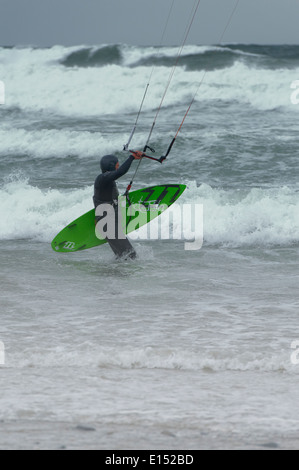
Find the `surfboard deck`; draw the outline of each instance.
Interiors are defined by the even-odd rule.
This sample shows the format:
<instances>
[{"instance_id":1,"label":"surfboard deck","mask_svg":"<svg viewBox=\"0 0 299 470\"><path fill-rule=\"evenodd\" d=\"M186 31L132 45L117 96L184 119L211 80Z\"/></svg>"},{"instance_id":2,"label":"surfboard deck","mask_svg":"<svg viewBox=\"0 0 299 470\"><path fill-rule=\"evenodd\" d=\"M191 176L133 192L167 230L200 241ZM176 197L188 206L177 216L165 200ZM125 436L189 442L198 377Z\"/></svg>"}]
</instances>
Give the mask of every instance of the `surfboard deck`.
<instances>
[{"instance_id":1,"label":"surfboard deck","mask_svg":"<svg viewBox=\"0 0 299 470\"><path fill-rule=\"evenodd\" d=\"M182 194L186 190L186 185L176 184L170 184L168 185L160 185L149 187L131 192L128 201L124 196L120 196L118 204L121 209L123 216L123 230L126 235L146 224L158 216L174 203ZM99 238L96 233L95 216L95 209L92 209L65 227L53 240L51 244L53 250L58 253L67 253L81 251L105 244L108 240Z\"/></svg>"}]
</instances>

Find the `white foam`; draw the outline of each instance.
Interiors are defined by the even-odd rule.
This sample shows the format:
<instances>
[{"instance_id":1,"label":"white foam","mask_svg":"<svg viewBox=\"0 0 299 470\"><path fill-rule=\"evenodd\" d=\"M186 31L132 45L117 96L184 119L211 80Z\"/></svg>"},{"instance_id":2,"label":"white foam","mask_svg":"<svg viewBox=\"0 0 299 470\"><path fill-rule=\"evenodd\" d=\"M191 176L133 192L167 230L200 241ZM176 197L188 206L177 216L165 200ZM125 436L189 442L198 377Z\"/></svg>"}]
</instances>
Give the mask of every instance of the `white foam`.
<instances>
[{"instance_id":1,"label":"white foam","mask_svg":"<svg viewBox=\"0 0 299 470\"><path fill-rule=\"evenodd\" d=\"M6 183L0 191L0 239L4 240L28 238L49 242L63 227L73 220L92 208L92 188L88 188L79 190L66 191L52 190L42 190L37 187L30 185L28 179L21 178L15 179Z\"/></svg>"},{"instance_id":2,"label":"white foam","mask_svg":"<svg viewBox=\"0 0 299 470\"><path fill-rule=\"evenodd\" d=\"M78 131L48 129L28 131L30 130L13 128L9 129L5 128L4 130L0 130L0 139L1 143L0 156L28 155L31 157L45 158L52 157L64 157L70 155L75 155L83 158L87 158L96 155L114 152L116 148L121 149L128 136L127 134L105 135L100 132Z\"/></svg>"},{"instance_id":3,"label":"white foam","mask_svg":"<svg viewBox=\"0 0 299 470\"><path fill-rule=\"evenodd\" d=\"M248 246L291 245L299 242L299 193L295 190L286 187L270 189L264 189L254 188L245 192L236 190L227 191L215 189L205 184L197 188L196 183L189 183L188 188L178 201L179 205L194 203L202 204L204 212L204 244L211 245ZM50 242L57 232L73 220L92 208L93 187L89 186L84 189L60 190L42 190L30 184L29 179L19 178L13 178L4 184L0 191L0 240L27 238L33 238L41 241ZM176 225L180 219L180 214L174 211L172 230L177 230ZM168 218L163 219L161 215L162 232L168 231L168 227L162 225L168 223Z\"/></svg>"},{"instance_id":4,"label":"white foam","mask_svg":"<svg viewBox=\"0 0 299 470\"><path fill-rule=\"evenodd\" d=\"M123 46L122 48L124 60L124 65L129 66L133 65L138 64L139 61L144 60L150 58L173 58L175 63L178 56L182 57L192 55L202 55L210 51L224 51L225 49L220 47L214 46L205 46L189 45L185 45L182 51L180 47L173 46L171 47L145 47L141 48L134 46Z\"/></svg>"},{"instance_id":5,"label":"white foam","mask_svg":"<svg viewBox=\"0 0 299 470\"><path fill-rule=\"evenodd\" d=\"M199 187L194 182L189 184L185 193L171 209L172 214L170 218L163 214L159 218L159 229L160 237L165 238L165 234L170 233L170 239L176 239L176 234L181 233L181 240L192 239L191 233L201 234L203 228L204 245L221 245L233 247L258 246L264 247L281 245L286 246L299 243L299 193L295 190L286 187L271 189L254 188L246 191L238 190L225 191L220 189L215 189L205 184ZM191 208L193 203L203 207L204 217L194 222L194 213ZM140 239L146 239L151 229L143 226L138 232ZM169 231L169 219L173 230Z\"/></svg>"},{"instance_id":6,"label":"white foam","mask_svg":"<svg viewBox=\"0 0 299 470\"><path fill-rule=\"evenodd\" d=\"M100 67L64 67L60 62L67 54L77 49L58 46L50 49L1 49L0 76L6 87L6 108L17 107L23 110L53 113L68 116L97 116L138 111L151 68L139 66L132 69L127 67L141 58L143 54L150 55L158 52L153 49L123 47L124 59L123 65L107 65ZM251 67L237 60L234 64L226 68L207 72L202 86L197 96L197 100L206 100L237 101L261 110L270 110L283 106L294 112L299 108L292 104L290 99L291 91L290 86L299 70L280 69L276 70ZM194 93L202 77L202 73L197 71L187 71L184 67L179 65L168 93L166 104L189 104L190 94ZM148 95L144 105L144 110L155 110L158 106L168 80L170 71L169 67L156 66ZM207 48L196 46L188 46L184 52L202 54ZM161 53L165 56L175 54L175 48L163 48Z\"/></svg>"},{"instance_id":7,"label":"white foam","mask_svg":"<svg viewBox=\"0 0 299 470\"><path fill-rule=\"evenodd\" d=\"M231 354L218 351L199 351L176 348L137 347L133 348L94 347L90 348L85 344L77 349L67 349L60 346L32 352L28 350L26 354L12 353L6 366L15 368L50 367L75 367L79 365L85 367L107 369L116 367L122 369L155 369L178 370L243 371L261 371L266 372L277 371L299 372L291 364L288 352L269 353L267 357L262 353L248 351Z\"/></svg>"},{"instance_id":8,"label":"white foam","mask_svg":"<svg viewBox=\"0 0 299 470\"><path fill-rule=\"evenodd\" d=\"M294 189L286 187L267 189L255 188L246 191L236 190L227 191L213 188L205 184L197 188L195 182L191 184L182 199L189 200L203 204L204 208L204 239L207 244L226 244L232 246L248 246L287 245L299 242L299 193Z\"/></svg>"}]
</instances>

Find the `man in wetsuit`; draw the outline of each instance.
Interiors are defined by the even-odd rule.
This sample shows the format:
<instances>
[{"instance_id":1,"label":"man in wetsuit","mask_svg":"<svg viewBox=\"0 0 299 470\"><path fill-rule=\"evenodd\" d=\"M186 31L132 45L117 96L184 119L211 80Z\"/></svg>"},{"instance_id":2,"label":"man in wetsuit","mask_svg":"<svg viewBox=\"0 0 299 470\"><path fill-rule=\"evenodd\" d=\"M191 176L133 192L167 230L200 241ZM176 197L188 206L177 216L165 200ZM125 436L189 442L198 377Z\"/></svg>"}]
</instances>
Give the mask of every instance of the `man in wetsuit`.
<instances>
[{"instance_id":1,"label":"man in wetsuit","mask_svg":"<svg viewBox=\"0 0 299 470\"><path fill-rule=\"evenodd\" d=\"M114 232L115 236L111 237L104 235L113 251L118 258L123 257L128 257L132 259L136 258L136 252L124 233L119 234L118 219L118 198L119 194L116 183L115 181L127 173L134 159L138 160L142 158L143 154L137 151L132 154L120 167L119 162L117 157L113 155L107 155L102 158L100 163L102 172L95 180L94 189L94 195L93 199L96 212L98 208L101 215L96 215L96 224L103 219L103 217L107 216L107 212L104 205L108 205L114 207L112 220L108 218L108 223L113 224L115 229ZM103 215L102 213L100 205L103 205Z\"/></svg>"}]
</instances>

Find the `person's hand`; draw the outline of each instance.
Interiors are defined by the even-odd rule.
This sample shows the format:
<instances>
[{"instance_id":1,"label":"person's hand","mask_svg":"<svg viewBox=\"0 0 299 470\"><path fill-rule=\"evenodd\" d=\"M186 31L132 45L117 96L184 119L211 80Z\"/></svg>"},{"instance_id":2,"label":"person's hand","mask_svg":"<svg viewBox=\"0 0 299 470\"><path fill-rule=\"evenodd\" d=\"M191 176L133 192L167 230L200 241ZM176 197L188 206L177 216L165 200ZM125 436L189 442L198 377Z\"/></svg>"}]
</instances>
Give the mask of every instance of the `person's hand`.
<instances>
[{"instance_id":1,"label":"person's hand","mask_svg":"<svg viewBox=\"0 0 299 470\"><path fill-rule=\"evenodd\" d=\"M144 153L140 151L133 151L131 152L134 158L138 160L142 159L144 155Z\"/></svg>"}]
</instances>

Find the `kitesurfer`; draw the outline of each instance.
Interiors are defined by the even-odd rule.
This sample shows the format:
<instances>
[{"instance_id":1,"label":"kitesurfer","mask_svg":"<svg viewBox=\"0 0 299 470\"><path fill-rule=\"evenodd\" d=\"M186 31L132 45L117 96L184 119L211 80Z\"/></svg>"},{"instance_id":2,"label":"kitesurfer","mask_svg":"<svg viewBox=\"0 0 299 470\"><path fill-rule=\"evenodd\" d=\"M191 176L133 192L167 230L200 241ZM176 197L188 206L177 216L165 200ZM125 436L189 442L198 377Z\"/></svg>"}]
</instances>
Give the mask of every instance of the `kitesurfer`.
<instances>
[{"instance_id":1,"label":"kitesurfer","mask_svg":"<svg viewBox=\"0 0 299 470\"><path fill-rule=\"evenodd\" d=\"M128 257L132 259L136 258L136 252L124 233L120 233L121 230L118 221L119 210L118 203L119 192L115 181L128 172L134 159L140 160L144 153L137 151L132 153L128 159L120 166L118 159L115 155L107 155L102 158L100 163L102 172L95 180L93 201L96 211L96 225L105 218L105 223L106 231L102 232L103 235L107 240L110 246L117 257ZM112 230L109 237L109 225Z\"/></svg>"}]
</instances>

